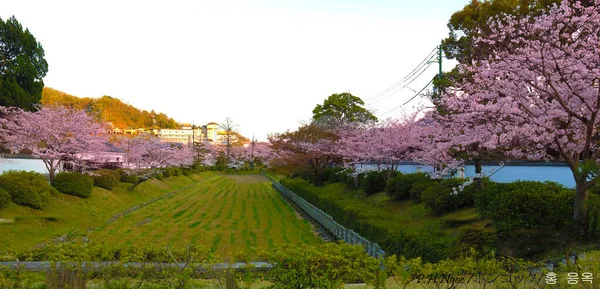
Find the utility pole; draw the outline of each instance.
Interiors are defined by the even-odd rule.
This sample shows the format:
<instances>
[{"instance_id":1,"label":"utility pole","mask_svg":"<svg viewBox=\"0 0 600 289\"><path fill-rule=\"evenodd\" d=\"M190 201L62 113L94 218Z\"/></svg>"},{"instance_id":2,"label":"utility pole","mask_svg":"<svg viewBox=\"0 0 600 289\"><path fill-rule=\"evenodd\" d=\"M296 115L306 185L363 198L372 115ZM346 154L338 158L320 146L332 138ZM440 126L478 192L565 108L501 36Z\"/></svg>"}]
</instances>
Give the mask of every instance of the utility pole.
<instances>
[{"instance_id":1,"label":"utility pole","mask_svg":"<svg viewBox=\"0 0 600 289\"><path fill-rule=\"evenodd\" d=\"M442 47L441 43L438 47L438 60L439 68L438 79L441 79L442 77Z\"/></svg>"}]
</instances>

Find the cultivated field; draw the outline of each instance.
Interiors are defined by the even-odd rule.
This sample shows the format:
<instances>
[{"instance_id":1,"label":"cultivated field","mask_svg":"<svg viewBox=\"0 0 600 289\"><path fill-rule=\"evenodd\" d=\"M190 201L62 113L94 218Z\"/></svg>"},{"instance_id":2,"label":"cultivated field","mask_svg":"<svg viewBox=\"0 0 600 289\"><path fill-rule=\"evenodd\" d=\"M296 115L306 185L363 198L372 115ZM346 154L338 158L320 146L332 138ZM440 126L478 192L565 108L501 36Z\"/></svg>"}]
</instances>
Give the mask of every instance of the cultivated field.
<instances>
[{"instance_id":1,"label":"cultivated field","mask_svg":"<svg viewBox=\"0 0 600 289\"><path fill-rule=\"evenodd\" d=\"M294 210L289 206L271 186L269 181L261 175L224 175L211 178L173 196L163 199L124 216L113 223L102 226L87 236L92 240L110 242L118 244L141 246L145 244L159 244L180 247L192 242L209 248L220 255L239 252L248 253L271 249L278 245L304 243L313 244L321 242L319 238L315 236L309 222L298 217Z\"/></svg>"}]
</instances>

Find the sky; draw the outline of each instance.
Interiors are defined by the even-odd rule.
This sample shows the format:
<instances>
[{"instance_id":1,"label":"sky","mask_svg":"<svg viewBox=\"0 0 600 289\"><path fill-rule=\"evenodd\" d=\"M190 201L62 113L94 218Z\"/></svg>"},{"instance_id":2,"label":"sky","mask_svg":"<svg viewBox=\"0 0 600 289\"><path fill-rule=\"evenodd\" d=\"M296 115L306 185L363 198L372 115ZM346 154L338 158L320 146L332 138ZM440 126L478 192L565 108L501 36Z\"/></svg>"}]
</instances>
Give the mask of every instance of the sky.
<instances>
[{"instance_id":1,"label":"sky","mask_svg":"<svg viewBox=\"0 0 600 289\"><path fill-rule=\"evenodd\" d=\"M397 117L429 103L421 95L402 107L436 75L439 64L433 63L409 85L406 80L392 90L385 91L402 80L428 56L448 33L447 23L451 14L468 4L469 0L244 0L92 1L0 0L0 18L14 17L31 32L44 49L50 69L44 80L46 86L80 97L98 97L109 95L141 109L162 112L180 122L199 124L223 121L230 116L243 136L266 140L268 134L294 130L312 117L312 110L332 94L349 92L365 101L368 109L381 119ZM450 70L456 62L443 60L443 70Z\"/></svg>"}]
</instances>

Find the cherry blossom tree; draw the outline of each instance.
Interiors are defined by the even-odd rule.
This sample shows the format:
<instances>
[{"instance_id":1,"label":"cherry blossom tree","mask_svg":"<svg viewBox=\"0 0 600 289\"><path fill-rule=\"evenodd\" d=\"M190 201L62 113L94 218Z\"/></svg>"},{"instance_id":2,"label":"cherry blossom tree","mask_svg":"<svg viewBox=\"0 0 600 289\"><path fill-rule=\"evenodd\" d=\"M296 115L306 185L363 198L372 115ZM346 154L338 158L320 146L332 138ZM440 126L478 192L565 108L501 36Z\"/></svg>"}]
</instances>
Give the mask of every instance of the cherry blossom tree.
<instances>
[{"instance_id":1,"label":"cherry blossom tree","mask_svg":"<svg viewBox=\"0 0 600 289\"><path fill-rule=\"evenodd\" d=\"M473 135L483 135L481 145L490 149L505 148L507 156L534 160L551 159L555 157L552 152L567 163L573 174L576 185L576 195L573 218L580 235L586 235L588 218L586 204L589 194L589 188L596 183L600 158L600 136L598 132L600 105L600 30L600 0L595 0L590 7L582 7L580 3L565 0L559 5L553 6L546 14L518 19L513 16L489 20L491 34L486 38L477 39L475 44L492 45L499 42L510 49L493 52L488 59L478 60L473 66L463 67L473 77L470 81L459 86L460 92L447 95L442 105L453 111L462 112L464 117L484 118Z\"/></svg>"},{"instance_id":2,"label":"cherry blossom tree","mask_svg":"<svg viewBox=\"0 0 600 289\"><path fill-rule=\"evenodd\" d=\"M297 172L304 169L308 166L313 177L313 182L318 185L322 184L321 174L326 167L340 161L340 157L334 149L334 146L339 137L333 132L323 129L318 124L313 123L300 127L296 131L270 135L268 139L272 145L271 148L275 157L273 163L277 163L277 166L284 167L288 170Z\"/></svg>"},{"instance_id":3,"label":"cherry blossom tree","mask_svg":"<svg viewBox=\"0 0 600 289\"><path fill-rule=\"evenodd\" d=\"M83 111L60 107L43 107L35 112L29 112L21 111L12 113L3 119L3 123L0 128L5 146L13 152L17 152L25 150L30 151L33 155L42 159L49 173L50 182L53 182L55 173L61 163L74 161L76 157L88 153L101 150L104 146L106 139L105 131L101 125Z\"/></svg>"}]
</instances>

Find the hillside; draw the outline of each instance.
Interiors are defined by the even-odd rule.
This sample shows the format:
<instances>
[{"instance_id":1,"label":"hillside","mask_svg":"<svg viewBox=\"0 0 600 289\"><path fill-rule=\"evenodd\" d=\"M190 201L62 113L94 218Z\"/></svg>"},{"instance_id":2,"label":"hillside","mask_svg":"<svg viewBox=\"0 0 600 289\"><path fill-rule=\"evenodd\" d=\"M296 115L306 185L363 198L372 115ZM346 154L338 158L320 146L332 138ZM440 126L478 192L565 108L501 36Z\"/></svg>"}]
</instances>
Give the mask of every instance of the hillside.
<instances>
[{"instance_id":1,"label":"hillside","mask_svg":"<svg viewBox=\"0 0 600 289\"><path fill-rule=\"evenodd\" d=\"M140 128L146 128L156 126L160 128L178 128L176 121L162 113L150 112L138 109L128 104L123 103L121 100L107 96L103 96L99 98L90 98L88 97L80 98L52 88L44 87L43 90L41 103L46 106L57 105L69 106L74 108L81 109L91 112L95 115L102 121L111 122L113 126L122 129L129 127Z\"/></svg>"}]
</instances>

